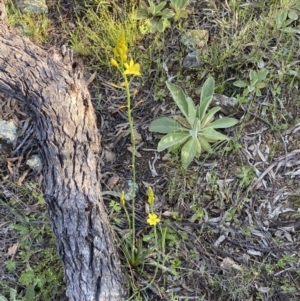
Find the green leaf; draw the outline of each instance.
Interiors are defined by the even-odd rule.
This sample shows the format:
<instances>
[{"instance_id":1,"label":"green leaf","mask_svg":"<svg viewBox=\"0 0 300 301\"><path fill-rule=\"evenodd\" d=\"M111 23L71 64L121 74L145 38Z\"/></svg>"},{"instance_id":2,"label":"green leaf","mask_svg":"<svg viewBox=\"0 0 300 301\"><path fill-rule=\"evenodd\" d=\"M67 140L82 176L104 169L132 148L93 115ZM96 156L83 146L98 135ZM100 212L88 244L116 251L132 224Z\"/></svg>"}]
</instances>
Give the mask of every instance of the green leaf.
<instances>
[{"instance_id":1,"label":"green leaf","mask_svg":"<svg viewBox=\"0 0 300 301\"><path fill-rule=\"evenodd\" d=\"M171 147L178 144L179 147L182 143L183 143L190 137L188 133L184 134L180 133L170 133L163 137L158 144L158 146L157 148L159 152Z\"/></svg>"},{"instance_id":2,"label":"green leaf","mask_svg":"<svg viewBox=\"0 0 300 301\"><path fill-rule=\"evenodd\" d=\"M161 16L166 19L170 19L170 18L174 17L175 13L171 10L167 8L165 9L161 12Z\"/></svg>"},{"instance_id":3,"label":"green leaf","mask_svg":"<svg viewBox=\"0 0 300 301\"><path fill-rule=\"evenodd\" d=\"M27 289L26 291L25 298L26 301L30 301L35 300L35 293L34 286L32 285L30 285Z\"/></svg>"},{"instance_id":4,"label":"green leaf","mask_svg":"<svg viewBox=\"0 0 300 301\"><path fill-rule=\"evenodd\" d=\"M187 168L188 166L192 161L196 155L199 149L199 143L198 139L194 138L190 138L183 146L181 152L182 167Z\"/></svg>"},{"instance_id":5,"label":"green leaf","mask_svg":"<svg viewBox=\"0 0 300 301\"><path fill-rule=\"evenodd\" d=\"M21 275L20 276L19 280L22 285L27 286L34 282L35 278L34 272L32 268L27 268L26 270L22 271Z\"/></svg>"},{"instance_id":6,"label":"green leaf","mask_svg":"<svg viewBox=\"0 0 300 301\"><path fill-rule=\"evenodd\" d=\"M275 22L276 20L277 29L283 28L282 27L282 26L287 17L288 13L288 11L284 10L280 12L276 15Z\"/></svg>"},{"instance_id":7,"label":"green leaf","mask_svg":"<svg viewBox=\"0 0 300 301\"><path fill-rule=\"evenodd\" d=\"M166 1L163 1L161 2L155 7L154 12L153 14L156 15L165 7L166 3Z\"/></svg>"},{"instance_id":8,"label":"green leaf","mask_svg":"<svg viewBox=\"0 0 300 301\"><path fill-rule=\"evenodd\" d=\"M5 296L1 295L0 296L0 301L9 301Z\"/></svg>"},{"instance_id":9,"label":"green leaf","mask_svg":"<svg viewBox=\"0 0 300 301\"><path fill-rule=\"evenodd\" d=\"M185 118L180 115L175 115L174 114L173 119L177 121L183 126L186 128L191 128L188 122Z\"/></svg>"},{"instance_id":10,"label":"green leaf","mask_svg":"<svg viewBox=\"0 0 300 301\"><path fill-rule=\"evenodd\" d=\"M262 69L264 70L259 71L256 76L258 77L256 78L260 81L266 80L265 79L268 73L268 70L266 69Z\"/></svg>"},{"instance_id":11,"label":"green leaf","mask_svg":"<svg viewBox=\"0 0 300 301\"><path fill-rule=\"evenodd\" d=\"M189 119L189 105L186 97L185 94L182 89L178 86L168 82L166 82L166 84L173 98L173 99L180 110L186 118L188 121Z\"/></svg>"},{"instance_id":12,"label":"green leaf","mask_svg":"<svg viewBox=\"0 0 300 301\"><path fill-rule=\"evenodd\" d=\"M290 10L288 14L288 17L294 21L298 19L298 13L294 10Z\"/></svg>"},{"instance_id":13,"label":"green leaf","mask_svg":"<svg viewBox=\"0 0 300 301\"><path fill-rule=\"evenodd\" d=\"M210 127L204 128L201 134L202 135L210 141L215 142L223 140L229 140L229 138L225 135L222 134Z\"/></svg>"},{"instance_id":14,"label":"green leaf","mask_svg":"<svg viewBox=\"0 0 300 301\"><path fill-rule=\"evenodd\" d=\"M209 153L212 153L212 149L208 141L203 137L198 137L199 143L200 141L201 148L205 151Z\"/></svg>"},{"instance_id":15,"label":"green leaf","mask_svg":"<svg viewBox=\"0 0 300 301\"><path fill-rule=\"evenodd\" d=\"M249 76L251 84L256 81L257 81L257 75L255 71L251 70L250 69Z\"/></svg>"},{"instance_id":16,"label":"green leaf","mask_svg":"<svg viewBox=\"0 0 300 301\"><path fill-rule=\"evenodd\" d=\"M158 118L152 121L149 126L149 131L154 132L156 132L165 134L179 132L184 131L188 131L188 129L187 129L182 126L175 120L169 117L160 117L162 118Z\"/></svg>"},{"instance_id":17,"label":"green leaf","mask_svg":"<svg viewBox=\"0 0 300 301\"><path fill-rule=\"evenodd\" d=\"M11 272L12 271L16 268L16 262L13 260L8 260L4 262L5 266L8 270L9 271Z\"/></svg>"},{"instance_id":18,"label":"green leaf","mask_svg":"<svg viewBox=\"0 0 300 301\"><path fill-rule=\"evenodd\" d=\"M196 107L193 101L190 97L187 97L186 99L188 106L188 118L187 118L189 123L191 127L193 127L195 122L196 116Z\"/></svg>"},{"instance_id":19,"label":"green leaf","mask_svg":"<svg viewBox=\"0 0 300 301\"><path fill-rule=\"evenodd\" d=\"M221 107L217 106L218 107L215 107L209 110L207 114L204 117L201 123L201 128L205 127L208 124L214 119L214 115L219 111L221 110Z\"/></svg>"},{"instance_id":20,"label":"green leaf","mask_svg":"<svg viewBox=\"0 0 300 301\"><path fill-rule=\"evenodd\" d=\"M201 90L200 102L199 111L199 117L201 121L203 118L206 112L206 111L210 104L213 96L214 91L214 87L215 83L213 78L212 77L208 77L208 78L203 85L202 89Z\"/></svg>"},{"instance_id":21,"label":"green leaf","mask_svg":"<svg viewBox=\"0 0 300 301\"><path fill-rule=\"evenodd\" d=\"M214 121L215 122L210 123L209 126L210 127L214 129L221 128L227 128L233 126L238 123L238 120L234 118L229 117L225 117Z\"/></svg>"},{"instance_id":22,"label":"green leaf","mask_svg":"<svg viewBox=\"0 0 300 301\"><path fill-rule=\"evenodd\" d=\"M248 84L244 81L242 80L238 80L234 82L233 81L233 85L237 87L242 88L247 87Z\"/></svg>"},{"instance_id":23,"label":"green leaf","mask_svg":"<svg viewBox=\"0 0 300 301\"><path fill-rule=\"evenodd\" d=\"M255 87L258 89L261 89L266 87L267 85L267 84L263 82L258 82L260 83L257 83Z\"/></svg>"}]
</instances>

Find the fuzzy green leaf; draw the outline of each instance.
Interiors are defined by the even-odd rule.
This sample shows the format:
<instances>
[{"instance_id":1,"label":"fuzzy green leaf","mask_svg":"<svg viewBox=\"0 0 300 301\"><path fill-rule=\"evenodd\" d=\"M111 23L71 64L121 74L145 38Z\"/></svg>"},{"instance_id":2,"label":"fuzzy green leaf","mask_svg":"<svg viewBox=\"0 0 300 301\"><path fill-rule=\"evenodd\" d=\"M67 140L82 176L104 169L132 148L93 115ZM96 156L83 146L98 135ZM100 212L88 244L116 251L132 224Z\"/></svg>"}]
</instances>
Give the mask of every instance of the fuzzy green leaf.
<instances>
[{"instance_id":1,"label":"fuzzy green leaf","mask_svg":"<svg viewBox=\"0 0 300 301\"><path fill-rule=\"evenodd\" d=\"M210 104L213 96L215 83L213 78L212 77L208 77L208 78L203 85L202 89L201 90L200 102L199 111L199 116L200 120L202 120L206 112L206 111Z\"/></svg>"},{"instance_id":2,"label":"fuzzy green leaf","mask_svg":"<svg viewBox=\"0 0 300 301\"><path fill-rule=\"evenodd\" d=\"M297 12L294 10L290 10L288 14L288 17L294 21L298 19L298 17L299 17Z\"/></svg>"},{"instance_id":3,"label":"fuzzy green leaf","mask_svg":"<svg viewBox=\"0 0 300 301\"><path fill-rule=\"evenodd\" d=\"M233 82L233 85L237 87L242 88L249 86L248 85L245 81L241 80L236 80L238 81Z\"/></svg>"},{"instance_id":4,"label":"fuzzy green leaf","mask_svg":"<svg viewBox=\"0 0 300 301\"><path fill-rule=\"evenodd\" d=\"M186 97L183 91L180 87L169 82L166 82L166 84L176 104L184 115L186 118L188 115L188 105L186 99Z\"/></svg>"},{"instance_id":5,"label":"fuzzy green leaf","mask_svg":"<svg viewBox=\"0 0 300 301\"><path fill-rule=\"evenodd\" d=\"M162 118L158 118L152 121L149 126L149 131L154 132L162 133L165 134L179 132L183 131L187 131L187 129L182 126L175 120L169 117L160 117Z\"/></svg>"},{"instance_id":6,"label":"fuzzy green leaf","mask_svg":"<svg viewBox=\"0 0 300 301\"><path fill-rule=\"evenodd\" d=\"M268 73L268 70L266 69L262 69L262 70L258 72L256 76L258 80L258 81L262 81L265 80L266 77Z\"/></svg>"},{"instance_id":7,"label":"fuzzy green leaf","mask_svg":"<svg viewBox=\"0 0 300 301\"><path fill-rule=\"evenodd\" d=\"M155 7L154 12L153 14L156 15L165 7L166 3L166 1L163 1L161 2Z\"/></svg>"},{"instance_id":8,"label":"fuzzy green leaf","mask_svg":"<svg viewBox=\"0 0 300 301\"><path fill-rule=\"evenodd\" d=\"M212 149L209 143L205 138L201 136L202 137L198 137L199 143L200 141L201 148L205 151L209 153L212 153Z\"/></svg>"},{"instance_id":9,"label":"fuzzy green leaf","mask_svg":"<svg viewBox=\"0 0 300 301\"><path fill-rule=\"evenodd\" d=\"M187 97L186 99L188 106L188 118L187 118L190 125L192 127L194 126L196 115L196 107L193 101L190 97Z\"/></svg>"},{"instance_id":10,"label":"fuzzy green leaf","mask_svg":"<svg viewBox=\"0 0 300 301\"><path fill-rule=\"evenodd\" d=\"M194 138L190 138L183 146L181 152L182 167L187 168L194 158L199 151L199 143L198 139Z\"/></svg>"},{"instance_id":11,"label":"fuzzy green leaf","mask_svg":"<svg viewBox=\"0 0 300 301\"><path fill-rule=\"evenodd\" d=\"M223 140L229 140L229 138L225 135L222 134L210 127L206 127L208 128L203 129L202 133L201 133L204 137L208 139L208 141L215 142Z\"/></svg>"},{"instance_id":12,"label":"fuzzy green leaf","mask_svg":"<svg viewBox=\"0 0 300 301\"><path fill-rule=\"evenodd\" d=\"M177 121L183 126L187 128L190 128L190 126L188 122L185 118L180 115L175 115L174 114L173 119Z\"/></svg>"},{"instance_id":13,"label":"fuzzy green leaf","mask_svg":"<svg viewBox=\"0 0 300 301\"><path fill-rule=\"evenodd\" d=\"M214 129L223 128L227 128L233 126L238 123L238 120L234 118L229 117L225 117L214 121L215 122L210 123L209 126L210 127Z\"/></svg>"},{"instance_id":14,"label":"fuzzy green leaf","mask_svg":"<svg viewBox=\"0 0 300 301\"><path fill-rule=\"evenodd\" d=\"M165 9L161 12L161 16L164 18L169 19L173 17L174 17L175 13L171 10L166 8L167 9Z\"/></svg>"},{"instance_id":15,"label":"fuzzy green leaf","mask_svg":"<svg viewBox=\"0 0 300 301\"><path fill-rule=\"evenodd\" d=\"M159 152L178 144L178 147L183 143L190 137L189 134L189 133L184 134L182 133L170 133L163 137L158 144L157 150L159 151Z\"/></svg>"},{"instance_id":16,"label":"fuzzy green leaf","mask_svg":"<svg viewBox=\"0 0 300 301\"><path fill-rule=\"evenodd\" d=\"M258 82L260 83L257 83L255 87L258 89L261 89L266 87L267 85L267 84L263 82Z\"/></svg>"},{"instance_id":17,"label":"fuzzy green leaf","mask_svg":"<svg viewBox=\"0 0 300 301\"><path fill-rule=\"evenodd\" d=\"M209 124L209 123L213 121L214 117L214 116L217 112L221 110L221 107L217 106L218 107L215 107L209 110L207 114L204 117L201 123L201 126L202 128Z\"/></svg>"}]
</instances>

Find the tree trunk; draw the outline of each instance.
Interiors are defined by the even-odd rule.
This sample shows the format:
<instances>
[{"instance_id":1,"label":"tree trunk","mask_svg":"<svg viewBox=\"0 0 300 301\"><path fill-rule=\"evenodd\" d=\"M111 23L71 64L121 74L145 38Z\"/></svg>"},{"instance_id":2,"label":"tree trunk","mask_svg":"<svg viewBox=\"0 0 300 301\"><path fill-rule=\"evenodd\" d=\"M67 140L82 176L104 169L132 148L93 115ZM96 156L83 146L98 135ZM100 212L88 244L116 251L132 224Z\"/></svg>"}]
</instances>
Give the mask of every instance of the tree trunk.
<instances>
[{"instance_id":1,"label":"tree trunk","mask_svg":"<svg viewBox=\"0 0 300 301\"><path fill-rule=\"evenodd\" d=\"M15 98L24 104L36 124L36 132L43 163L43 190L59 253L64 266L67 289L67 295L71 301L98 301L123 300L126 294L124 280L116 250L114 238L107 216L101 195L99 158L100 154L100 137L96 124L96 119L91 102L89 93L82 77L82 71L79 65L73 62L68 51L63 55L55 51L48 53L25 38L20 37L12 33L7 29L5 10L3 0L0 0L0 92L7 96Z\"/></svg>"}]
</instances>

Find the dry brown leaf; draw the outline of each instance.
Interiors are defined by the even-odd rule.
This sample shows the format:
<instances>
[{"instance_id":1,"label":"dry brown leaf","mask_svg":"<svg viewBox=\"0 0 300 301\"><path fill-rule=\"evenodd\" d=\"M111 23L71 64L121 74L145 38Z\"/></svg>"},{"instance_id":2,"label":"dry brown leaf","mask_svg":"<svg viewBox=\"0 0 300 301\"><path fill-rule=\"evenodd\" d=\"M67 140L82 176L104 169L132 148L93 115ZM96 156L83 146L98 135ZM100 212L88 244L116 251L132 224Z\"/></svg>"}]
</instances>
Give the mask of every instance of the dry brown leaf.
<instances>
[{"instance_id":1,"label":"dry brown leaf","mask_svg":"<svg viewBox=\"0 0 300 301\"><path fill-rule=\"evenodd\" d=\"M113 176L109 178L107 182L107 186L109 189L113 189L117 184L119 182L120 178L119 176Z\"/></svg>"},{"instance_id":2,"label":"dry brown leaf","mask_svg":"<svg viewBox=\"0 0 300 301\"><path fill-rule=\"evenodd\" d=\"M17 243L15 244L9 248L8 249L7 253L5 254L8 256L13 256L15 255L18 248L18 245L20 244Z\"/></svg>"}]
</instances>

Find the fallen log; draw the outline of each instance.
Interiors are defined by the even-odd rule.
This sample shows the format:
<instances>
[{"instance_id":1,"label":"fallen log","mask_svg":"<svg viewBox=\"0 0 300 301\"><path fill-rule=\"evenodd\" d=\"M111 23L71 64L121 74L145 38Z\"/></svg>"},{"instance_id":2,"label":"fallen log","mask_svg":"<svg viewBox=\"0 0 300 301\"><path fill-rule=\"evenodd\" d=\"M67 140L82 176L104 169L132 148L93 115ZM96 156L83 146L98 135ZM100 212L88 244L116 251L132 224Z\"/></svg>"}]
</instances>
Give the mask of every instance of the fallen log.
<instances>
[{"instance_id":1,"label":"fallen log","mask_svg":"<svg viewBox=\"0 0 300 301\"><path fill-rule=\"evenodd\" d=\"M87 87L83 78L83 71L79 64L73 61L71 52L66 50L62 53L54 50L48 52L35 45L26 38L18 36L8 29L4 4L4 0L0 0L0 93L14 98L23 103L27 112L33 119L36 126L36 136L38 141L43 164L43 191L58 249L64 268L67 289L66 293L70 301L110 301L123 300L126 294L125 283L117 253L114 237L108 219L101 195L99 158L101 150L100 145L100 136L96 124L96 118Z\"/></svg>"}]
</instances>

